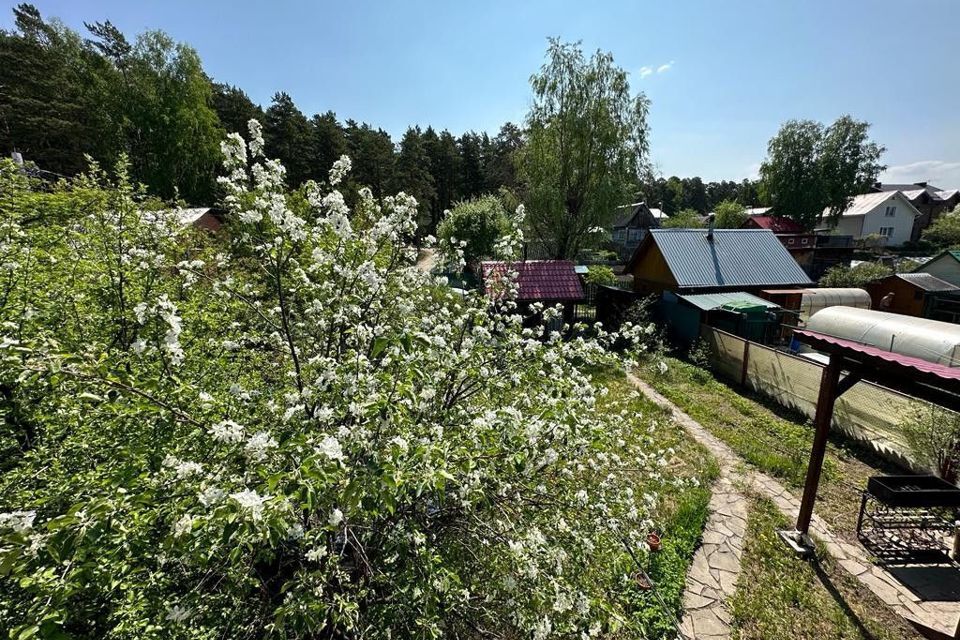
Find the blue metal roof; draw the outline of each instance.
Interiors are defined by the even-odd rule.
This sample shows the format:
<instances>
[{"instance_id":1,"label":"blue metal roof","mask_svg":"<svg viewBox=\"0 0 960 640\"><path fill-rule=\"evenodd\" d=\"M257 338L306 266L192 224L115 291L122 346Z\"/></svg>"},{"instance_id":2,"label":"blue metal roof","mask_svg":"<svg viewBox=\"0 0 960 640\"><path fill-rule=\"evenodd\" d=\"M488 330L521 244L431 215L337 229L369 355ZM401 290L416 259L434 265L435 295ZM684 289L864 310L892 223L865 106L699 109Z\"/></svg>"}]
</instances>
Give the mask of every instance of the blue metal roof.
<instances>
[{"instance_id":1,"label":"blue metal roof","mask_svg":"<svg viewBox=\"0 0 960 640\"><path fill-rule=\"evenodd\" d=\"M708 229L652 229L631 260L631 265L654 244L658 247L680 288L708 287L743 287L798 285L805 286L813 283L772 231L764 229L715 229L710 239Z\"/></svg>"}]
</instances>

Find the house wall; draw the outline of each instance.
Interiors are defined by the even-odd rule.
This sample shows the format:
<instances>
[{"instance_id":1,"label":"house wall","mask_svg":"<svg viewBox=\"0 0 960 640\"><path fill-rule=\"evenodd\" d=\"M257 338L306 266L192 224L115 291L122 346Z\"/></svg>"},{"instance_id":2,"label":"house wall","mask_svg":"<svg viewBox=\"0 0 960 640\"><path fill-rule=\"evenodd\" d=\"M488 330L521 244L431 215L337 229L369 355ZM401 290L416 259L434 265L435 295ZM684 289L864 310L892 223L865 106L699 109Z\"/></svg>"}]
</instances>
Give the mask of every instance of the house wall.
<instances>
[{"instance_id":1,"label":"house wall","mask_svg":"<svg viewBox=\"0 0 960 640\"><path fill-rule=\"evenodd\" d=\"M947 254L923 266L915 271L927 273L952 284L960 286L960 262L948 254Z\"/></svg>"},{"instance_id":2,"label":"house wall","mask_svg":"<svg viewBox=\"0 0 960 640\"><path fill-rule=\"evenodd\" d=\"M871 308L884 311L917 317L923 317L925 305L925 291L898 277L892 276L864 286L870 295L872 303ZM894 295L892 303L889 307L880 307L881 300L891 291Z\"/></svg>"},{"instance_id":3,"label":"house wall","mask_svg":"<svg viewBox=\"0 0 960 640\"><path fill-rule=\"evenodd\" d=\"M862 216L848 216L839 218L836 226L830 231L831 235L843 235L852 236L857 239L863 235L861 231L864 219Z\"/></svg>"},{"instance_id":4,"label":"house wall","mask_svg":"<svg viewBox=\"0 0 960 640\"><path fill-rule=\"evenodd\" d=\"M908 202L901 197L896 197L882 203L878 206L864 215L861 230L862 236L873 234L879 234L881 227L894 227L894 234L887 238L886 246L899 246L911 240L914 224L915 215ZM892 217L886 217L885 210L887 206L896 206L896 214Z\"/></svg>"},{"instance_id":5,"label":"house wall","mask_svg":"<svg viewBox=\"0 0 960 640\"><path fill-rule=\"evenodd\" d=\"M658 293L667 290L674 290L678 287L676 280L656 244L650 243L652 245L636 263L633 268L632 273L634 277L634 291L648 293L654 292Z\"/></svg>"}]
</instances>

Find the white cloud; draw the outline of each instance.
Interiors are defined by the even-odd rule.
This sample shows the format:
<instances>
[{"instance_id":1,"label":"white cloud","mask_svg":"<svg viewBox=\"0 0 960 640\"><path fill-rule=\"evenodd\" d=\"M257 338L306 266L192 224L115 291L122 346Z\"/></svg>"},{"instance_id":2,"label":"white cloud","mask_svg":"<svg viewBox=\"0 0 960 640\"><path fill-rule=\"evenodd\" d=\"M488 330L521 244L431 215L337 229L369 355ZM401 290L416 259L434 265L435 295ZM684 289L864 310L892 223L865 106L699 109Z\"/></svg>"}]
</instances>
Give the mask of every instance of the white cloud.
<instances>
[{"instance_id":1,"label":"white cloud","mask_svg":"<svg viewBox=\"0 0 960 640\"><path fill-rule=\"evenodd\" d=\"M675 63L672 59L670 62L662 64L658 66L644 66L639 69L638 74L640 79L646 78L654 74L661 74L671 69Z\"/></svg>"},{"instance_id":2,"label":"white cloud","mask_svg":"<svg viewBox=\"0 0 960 640\"><path fill-rule=\"evenodd\" d=\"M898 183L911 183L925 181L945 189L960 188L960 161L926 160L891 166L879 176L882 182Z\"/></svg>"},{"instance_id":3,"label":"white cloud","mask_svg":"<svg viewBox=\"0 0 960 640\"><path fill-rule=\"evenodd\" d=\"M675 62L671 60L669 63L666 63L659 66L656 71L659 74L663 73L671 69Z\"/></svg>"}]
</instances>

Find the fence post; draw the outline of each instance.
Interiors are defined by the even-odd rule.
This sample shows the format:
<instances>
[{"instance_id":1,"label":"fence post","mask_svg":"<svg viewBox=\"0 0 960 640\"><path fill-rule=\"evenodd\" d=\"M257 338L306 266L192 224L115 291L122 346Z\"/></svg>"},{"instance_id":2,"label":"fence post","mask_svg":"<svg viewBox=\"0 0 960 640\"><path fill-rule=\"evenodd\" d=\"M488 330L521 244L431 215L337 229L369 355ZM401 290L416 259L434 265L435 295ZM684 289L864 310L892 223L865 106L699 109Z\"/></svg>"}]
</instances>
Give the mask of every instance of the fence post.
<instances>
[{"instance_id":1,"label":"fence post","mask_svg":"<svg viewBox=\"0 0 960 640\"><path fill-rule=\"evenodd\" d=\"M742 368L740 382L741 386L746 386L748 371L750 347L750 341L745 339L742 361Z\"/></svg>"}]
</instances>

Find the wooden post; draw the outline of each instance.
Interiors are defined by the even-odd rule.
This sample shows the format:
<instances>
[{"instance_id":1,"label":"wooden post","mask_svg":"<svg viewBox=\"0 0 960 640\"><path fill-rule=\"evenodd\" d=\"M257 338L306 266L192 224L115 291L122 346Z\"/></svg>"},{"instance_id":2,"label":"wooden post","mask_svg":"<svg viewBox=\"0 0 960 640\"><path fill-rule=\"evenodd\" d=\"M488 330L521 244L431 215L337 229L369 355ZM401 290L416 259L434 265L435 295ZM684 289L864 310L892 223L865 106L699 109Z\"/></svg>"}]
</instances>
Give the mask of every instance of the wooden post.
<instances>
[{"instance_id":1,"label":"wooden post","mask_svg":"<svg viewBox=\"0 0 960 640\"><path fill-rule=\"evenodd\" d=\"M831 354L829 362L822 373L814 421L815 433L809 461L805 485L797 522L797 531L803 535L808 534L825 454L826 445L831 425L838 383L843 363L843 356Z\"/></svg>"},{"instance_id":2,"label":"wooden post","mask_svg":"<svg viewBox=\"0 0 960 640\"><path fill-rule=\"evenodd\" d=\"M741 386L746 386L748 374L750 347L750 340L745 340L742 361L742 369L740 382Z\"/></svg>"}]
</instances>

